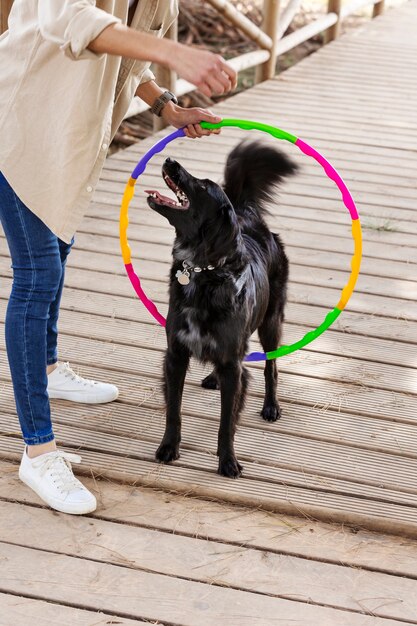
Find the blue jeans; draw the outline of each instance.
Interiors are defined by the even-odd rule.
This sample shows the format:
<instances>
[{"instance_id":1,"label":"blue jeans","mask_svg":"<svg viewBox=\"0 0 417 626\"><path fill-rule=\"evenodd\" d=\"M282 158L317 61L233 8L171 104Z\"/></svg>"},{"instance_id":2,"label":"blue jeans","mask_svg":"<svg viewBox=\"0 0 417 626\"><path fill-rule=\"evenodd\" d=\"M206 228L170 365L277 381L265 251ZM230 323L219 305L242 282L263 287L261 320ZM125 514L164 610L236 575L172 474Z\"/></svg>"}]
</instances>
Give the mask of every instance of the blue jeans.
<instances>
[{"instance_id":1,"label":"blue jeans","mask_svg":"<svg viewBox=\"0 0 417 626\"><path fill-rule=\"evenodd\" d=\"M17 412L24 440L29 445L45 443L54 439L47 388L46 366L57 362L58 315L63 286L66 260L73 243L67 244L61 240L33 213L23 204L0 172L0 218L7 240L12 261L13 283L6 314L5 329L7 354L12 378Z\"/></svg>"}]
</instances>

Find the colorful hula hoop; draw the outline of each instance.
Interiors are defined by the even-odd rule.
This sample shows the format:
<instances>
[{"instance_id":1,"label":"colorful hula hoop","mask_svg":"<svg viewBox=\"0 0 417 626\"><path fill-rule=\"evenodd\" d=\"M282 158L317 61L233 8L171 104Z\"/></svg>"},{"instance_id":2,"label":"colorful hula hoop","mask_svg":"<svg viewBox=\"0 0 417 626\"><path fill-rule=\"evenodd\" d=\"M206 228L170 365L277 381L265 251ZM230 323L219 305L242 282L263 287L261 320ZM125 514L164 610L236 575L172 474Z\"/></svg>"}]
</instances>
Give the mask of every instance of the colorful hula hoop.
<instances>
[{"instance_id":1,"label":"colorful hula hoop","mask_svg":"<svg viewBox=\"0 0 417 626\"><path fill-rule=\"evenodd\" d=\"M278 128L268 125L247 120L229 119L224 119L218 124L202 122L201 126L208 129L213 129L223 127L236 127L246 130L258 130L294 144L305 154L316 160L323 168L327 176L334 181L341 193L343 202L350 214L352 221L352 235L354 243L354 251L351 261L351 273L348 281L342 291L338 304L328 313L320 325L293 344L280 346L277 350L265 353L259 352L252 352L245 357L245 361L259 361L275 359L293 352L304 347L312 342L333 324L345 307L353 292L359 274L362 252L362 240L360 220L353 198L341 177L329 162L318 152L304 141ZM169 143L178 138L185 136L184 129L179 129L160 140L143 156L134 169L127 183L121 205L120 218L120 239L122 254L127 274L139 298L153 317L164 327L167 321L159 312L156 306L146 295L141 285L141 281L135 272L131 260L131 252L127 237L127 230L129 221L128 211L138 177L144 172L148 162L156 154L162 151Z\"/></svg>"}]
</instances>

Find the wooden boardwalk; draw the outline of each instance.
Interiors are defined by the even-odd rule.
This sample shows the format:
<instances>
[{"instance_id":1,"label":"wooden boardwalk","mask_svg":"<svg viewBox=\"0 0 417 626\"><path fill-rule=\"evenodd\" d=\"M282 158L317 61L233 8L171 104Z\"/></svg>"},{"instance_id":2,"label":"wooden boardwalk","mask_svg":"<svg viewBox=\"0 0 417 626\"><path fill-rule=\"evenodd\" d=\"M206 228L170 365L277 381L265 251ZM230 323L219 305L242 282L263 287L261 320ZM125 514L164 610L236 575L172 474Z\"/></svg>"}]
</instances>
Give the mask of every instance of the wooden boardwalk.
<instances>
[{"instance_id":1,"label":"wooden boardwalk","mask_svg":"<svg viewBox=\"0 0 417 626\"><path fill-rule=\"evenodd\" d=\"M100 501L95 515L78 519L50 512L16 479L16 464L22 451L3 339L1 344L0 485L0 626L163 623L186 626L249 625L391 626L417 623L417 402L417 307L417 214L416 210L417 130L417 1L413 0L320 50L280 76L232 98L215 108L221 116L253 119L280 126L321 150L342 174L357 203L364 233L364 260L357 288L346 310L332 328L308 348L280 360L279 396L284 415L277 424L265 424L259 415L263 386L262 366L253 364L250 393L236 439L237 454L244 466L244 476L236 482L216 475L216 436L219 420L219 394L201 389L199 383L206 370L194 362L187 379L183 405L183 440L180 460L169 466L157 465L152 458L165 426L160 369L166 336L139 304L125 275L118 242L118 208L126 179L155 137L108 159L91 209L80 230L68 266L60 324L60 355L90 377L111 380L122 389L118 402L92 407L53 401L56 437L67 450L81 449L83 460L82 470ZM291 262L290 292L284 341L290 343L315 326L336 303L348 275L352 247L349 218L336 189L316 165L290 145L281 145L300 165L302 172L281 191L279 204L272 208L271 226L283 236ZM194 174L220 180L225 157L243 133L226 129L220 137L172 143L168 152L152 161L132 202L129 239L145 288L164 314L167 307L167 280L173 232L166 222L147 209L142 190L149 187L164 189L159 168L165 155L175 157ZM2 239L0 307L4 316L11 281L10 262ZM401 536L377 535L375 530Z\"/></svg>"}]
</instances>

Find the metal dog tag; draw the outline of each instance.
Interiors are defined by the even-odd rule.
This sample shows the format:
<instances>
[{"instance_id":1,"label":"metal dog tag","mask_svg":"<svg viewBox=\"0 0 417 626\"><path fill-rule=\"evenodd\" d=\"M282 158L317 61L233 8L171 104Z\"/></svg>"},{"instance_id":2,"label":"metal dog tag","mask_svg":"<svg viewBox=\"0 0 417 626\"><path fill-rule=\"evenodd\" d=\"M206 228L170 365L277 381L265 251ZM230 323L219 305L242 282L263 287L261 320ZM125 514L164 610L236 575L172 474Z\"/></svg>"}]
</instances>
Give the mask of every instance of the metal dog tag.
<instances>
[{"instance_id":1,"label":"metal dog tag","mask_svg":"<svg viewBox=\"0 0 417 626\"><path fill-rule=\"evenodd\" d=\"M189 284L190 283L189 272L186 270L183 271L179 270L176 273L176 277L179 283L184 286Z\"/></svg>"}]
</instances>

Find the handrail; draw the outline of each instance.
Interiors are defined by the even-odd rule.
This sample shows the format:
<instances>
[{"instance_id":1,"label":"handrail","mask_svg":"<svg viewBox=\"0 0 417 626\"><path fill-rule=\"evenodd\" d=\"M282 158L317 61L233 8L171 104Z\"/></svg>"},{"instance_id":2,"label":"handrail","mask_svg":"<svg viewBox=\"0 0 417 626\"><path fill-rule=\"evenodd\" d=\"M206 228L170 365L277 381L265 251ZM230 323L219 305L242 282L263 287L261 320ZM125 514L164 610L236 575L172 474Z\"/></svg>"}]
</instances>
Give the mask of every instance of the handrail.
<instances>
[{"instance_id":1,"label":"handrail","mask_svg":"<svg viewBox=\"0 0 417 626\"><path fill-rule=\"evenodd\" d=\"M228 0L205 0L207 2L227 19L236 26L252 40L262 48L271 50L273 46L273 40L265 32L242 13Z\"/></svg>"}]
</instances>

